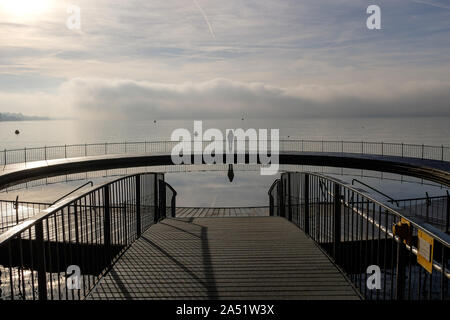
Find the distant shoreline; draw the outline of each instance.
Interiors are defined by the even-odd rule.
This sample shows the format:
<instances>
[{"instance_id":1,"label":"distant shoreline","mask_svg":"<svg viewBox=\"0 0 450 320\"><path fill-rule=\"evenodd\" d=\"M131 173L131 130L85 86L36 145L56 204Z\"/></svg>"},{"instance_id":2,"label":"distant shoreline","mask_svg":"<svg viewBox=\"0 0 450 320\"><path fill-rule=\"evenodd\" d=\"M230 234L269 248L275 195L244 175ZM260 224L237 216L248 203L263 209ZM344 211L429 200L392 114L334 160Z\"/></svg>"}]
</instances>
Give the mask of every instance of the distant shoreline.
<instances>
[{"instance_id":1,"label":"distant shoreline","mask_svg":"<svg viewBox=\"0 0 450 320\"><path fill-rule=\"evenodd\" d=\"M51 119L47 117L37 116L30 116L24 115L20 113L0 113L0 122L4 122L23 121L32 121L47 120L51 120Z\"/></svg>"},{"instance_id":2,"label":"distant shoreline","mask_svg":"<svg viewBox=\"0 0 450 320\"><path fill-rule=\"evenodd\" d=\"M59 119L43 118L35 118L31 119L10 119L6 120L4 119L0 119L0 122L15 122L32 121L44 121L57 120Z\"/></svg>"}]
</instances>

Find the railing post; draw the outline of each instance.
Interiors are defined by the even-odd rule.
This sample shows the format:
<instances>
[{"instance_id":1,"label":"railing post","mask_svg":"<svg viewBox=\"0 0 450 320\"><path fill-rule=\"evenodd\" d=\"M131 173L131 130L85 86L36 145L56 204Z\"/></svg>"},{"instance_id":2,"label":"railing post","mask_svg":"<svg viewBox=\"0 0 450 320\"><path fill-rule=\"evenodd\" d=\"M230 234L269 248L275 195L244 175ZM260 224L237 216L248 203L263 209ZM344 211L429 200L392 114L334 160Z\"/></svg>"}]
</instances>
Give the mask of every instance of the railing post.
<instances>
[{"instance_id":1,"label":"railing post","mask_svg":"<svg viewBox=\"0 0 450 320\"><path fill-rule=\"evenodd\" d=\"M406 249L403 248L403 239L399 237L399 241L397 243L397 256L396 279L396 288L395 292L396 300L403 300L404 298L405 280L405 271L407 255L406 254ZM395 240L395 236L393 240L394 242Z\"/></svg>"},{"instance_id":2,"label":"railing post","mask_svg":"<svg viewBox=\"0 0 450 320\"><path fill-rule=\"evenodd\" d=\"M304 188L303 193L305 210L304 211L304 231L308 236L309 234L309 217L310 213L309 188L309 174L305 174L304 179Z\"/></svg>"},{"instance_id":3,"label":"railing post","mask_svg":"<svg viewBox=\"0 0 450 320\"><path fill-rule=\"evenodd\" d=\"M171 200L171 207L172 205L171 209L172 217L175 218L176 216L176 195L178 194L174 193Z\"/></svg>"},{"instance_id":4,"label":"railing post","mask_svg":"<svg viewBox=\"0 0 450 320\"><path fill-rule=\"evenodd\" d=\"M382 149L381 154L383 157L384 155L384 142L381 142L381 151Z\"/></svg>"},{"instance_id":5,"label":"railing post","mask_svg":"<svg viewBox=\"0 0 450 320\"><path fill-rule=\"evenodd\" d=\"M446 276L445 276L443 272L441 275L441 300L444 301L448 293L447 284L448 280ZM446 250L448 248L442 247L442 253L441 257L442 265L442 270L446 270L447 264L447 257Z\"/></svg>"},{"instance_id":6,"label":"railing post","mask_svg":"<svg viewBox=\"0 0 450 320\"><path fill-rule=\"evenodd\" d=\"M285 191L283 178L281 175L279 186L279 200L280 198L279 205L279 213L280 217L285 217Z\"/></svg>"},{"instance_id":7,"label":"railing post","mask_svg":"<svg viewBox=\"0 0 450 320\"><path fill-rule=\"evenodd\" d=\"M159 204L158 201L159 197L158 188L158 174L155 174L154 191L154 223L157 223L159 220L159 212L158 208Z\"/></svg>"},{"instance_id":8,"label":"railing post","mask_svg":"<svg viewBox=\"0 0 450 320\"><path fill-rule=\"evenodd\" d=\"M26 165L27 161L27 150L25 146L24 151L24 162Z\"/></svg>"},{"instance_id":9,"label":"railing post","mask_svg":"<svg viewBox=\"0 0 450 320\"><path fill-rule=\"evenodd\" d=\"M274 199L271 193L269 193L269 216L274 216Z\"/></svg>"},{"instance_id":10,"label":"railing post","mask_svg":"<svg viewBox=\"0 0 450 320\"><path fill-rule=\"evenodd\" d=\"M7 163L7 151L5 147L4 152L4 164L6 167Z\"/></svg>"},{"instance_id":11,"label":"railing post","mask_svg":"<svg viewBox=\"0 0 450 320\"><path fill-rule=\"evenodd\" d=\"M159 213L159 218L166 218L166 188L165 183L163 180L159 180L159 209L160 215Z\"/></svg>"},{"instance_id":12,"label":"railing post","mask_svg":"<svg viewBox=\"0 0 450 320\"><path fill-rule=\"evenodd\" d=\"M128 202L124 201L123 208L123 216L124 240L124 245L128 245L128 234L127 217L127 203Z\"/></svg>"},{"instance_id":13,"label":"railing post","mask_svg":"<svg viewBox=\"0 0 450 320\"><path fill-rule=\"evenodd\" d=\"M450 195L448 189L447 192L447 200L446 217L446 233L450 233L449 227L450 213Z\"/></svg>"},{"instance_id":14,"label":"railing post","mask_svg":"<svg viewBox=\"0 0 450 320\"><path fill-rule=\"evenodd\" d=\"M444 161L444 147L445 146L441 145L441 161Z\"/></svg>"},{"instance_id":15,"label":"railing post","mask_svg":"<svg viewBox=\"0 0 450 320\"><path fill-rule=\"evenodd\" d=\"M78 213L77 206L75 202L74 207L74 216L75 234L75 239L77 246L79 243L79 228ZM69 212L70 210L70 205L69 207ZM80 208L81 210L83 209L81 208Z\"/></svg>"},{"instance_id":16,"label":"railing post","mask_svg":"<svg viewBox=\"0 0 450 320\"><path fill-rule=\"evenodd\" d=\"M401 146L401 155L403 159L404 156L404 144L402 141Z\"/></svg>"},{"instance_id":17,"label":"railing post","mask_svg":"<svg viewBox=\"0 0 450 320\"><path fill-rule=\"evenodd\" d=\"M140 237L141 235L141 202L140 179L140 175L136 175L136 187L135 185L136 192L136 196L135 194L136 200L136 223L137 233L137 237Z\"/></svg>"},{"instance_id":18,"label":"railing post","mask_svg":"<svg viewBox=\"0 0 450 320\"><path fill-rule=\"evenodd\" d=\"M39 221L35 226L36 242L37 250L36 254L37 258L38 284L38 294L39 300L47 300L47 289L46 266L46 261L44 241L43 222Z\"/></svg>"},{"instance_id":19,"label":"railing post","mask_svg":"<svg viewBox=\"0 0 450 320\"><path fill-rule=\"evenodd\" d=\"M105 253L106 251L105 257L109 260L105 261L109 264L111 256L111 223L110 208L110 204L109 185L105 185L103 190L104 194L103 200L104 210L104 227L103 225L104 233L104 241Z\"/></svg>"},{"instance_id":20,"label":"railing post","mask_svg":"<svg viewBox=\"0 0 450 320\"><path fill-rule=\"evenodd\" d=\"M431 201L429 197L428 192L426 192L426 221L428 224L429 220L429 208L431 204Z\"/></svg>"},{"instance_id":21,"label":"railing post","mask_svg":"<svg viewBox=\"0 0 450 320\"><path fill-rule=\"evenodd\" d=\"M19 222L19 205L18 200L19 196L17 194L16 198L14 208L15 206L16 216L16 223L18 226Z\"/></svg>"},{"instance_id":22,"label":"railing post","mask_svg":"<svg viewBox=\"0 0 450 320\"><path fill-rule=\"evenodd\" d=\"M64 148L65 158L67 158L67 145L65 145Z\"/></svg>"},{"instance_id":23,"label":"railing post","mask_svg":"<svg viewBox=\"0 0 450 320\"><path fill-rule=\"evenodd\" d=\"M292 199L291 190L291 174L289 173L287 173L288 181L287 179L288 187L287 189L288 193L288 220L291 221L292 221L292 208L291 197Z\"/></svg>"},{"instance_id":24,"label":"railing post","mask_svg":"<svg viewBox=\"0 0 450 320\"><path fill-rule=\"evenodd\" d=\"M340 257L340 253L341 231L341 188L339 184L338 183L334 183L334 239L333 250L334 258L337 263L339 263Z\"/></svg>"},{"instance_id":25,"label":"railing post","mask_svg":"<svg viewBox=\"0 0 450 320\"><path fill-rule=\"evenodd\" d=\"M424 158L424 144L422 144L422 161Z\"/></svg>"},{"instance_id":26,"label":"railing post","mask_svg":"<svg viewBox=\"0 0 450 320\"><path fill-rule=\"evenodd\" d=\"M47 158L47 148L48 147L44 146L44 159L46 162Z\"/></svg>"}]
</instances>

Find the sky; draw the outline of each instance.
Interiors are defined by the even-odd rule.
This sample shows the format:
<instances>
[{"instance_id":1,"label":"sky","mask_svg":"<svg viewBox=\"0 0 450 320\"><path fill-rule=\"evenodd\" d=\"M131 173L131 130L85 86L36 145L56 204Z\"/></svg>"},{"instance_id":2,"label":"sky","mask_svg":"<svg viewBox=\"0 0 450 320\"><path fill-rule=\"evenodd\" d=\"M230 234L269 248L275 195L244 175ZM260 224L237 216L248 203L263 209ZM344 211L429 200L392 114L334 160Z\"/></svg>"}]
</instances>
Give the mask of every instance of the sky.
<instances>
[{"instance_id":1,"label":"sky","mask_svg":"<svg viewBox=\"0 0 450 320\"><path fill-rule=\"evenodd\" d=\"M151 0L0 0L0 112L21 112L25 114L54 117L94 118L167 119L204 118L277 117L282 118L372 116L390 117L405 116L450 116L450 0L312 0L308 1L292 0ZM374 4L381 8L381 30L369 30L366 25L368 6ZM74 5L80 8L80 29L67 28L67 21L74 13L67 8Z\"/></svg>"}]
</instances>

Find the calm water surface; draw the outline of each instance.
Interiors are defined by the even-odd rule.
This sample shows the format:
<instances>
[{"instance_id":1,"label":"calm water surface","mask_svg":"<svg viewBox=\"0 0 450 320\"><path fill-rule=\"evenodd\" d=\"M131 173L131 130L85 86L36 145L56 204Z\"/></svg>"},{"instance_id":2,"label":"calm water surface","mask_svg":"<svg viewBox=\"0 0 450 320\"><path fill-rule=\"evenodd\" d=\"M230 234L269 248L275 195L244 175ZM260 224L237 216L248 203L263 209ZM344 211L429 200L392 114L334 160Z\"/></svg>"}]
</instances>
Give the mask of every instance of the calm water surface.
<instances>
[{"instance_id":1,"label":"calm water surface","mask_svg":"<svg viewBox=\"0 0 450 320\"><path fill-rule=\"evenodd\" d=\"M229 128L265 128L280 129L280 135L286 137L296 137L301 139L371 141L397 142L438 145L450 145L450 118L384 118L328 119L276 120L249 119L209 120L203 121L203 129L216 128L223 130ZM49 145L107 142L140 141L163 139L169 139L173 130L179 128L186 128L193 132L193 121L179 120L145 121L102 121L51 120L47 121L0 122L0 148L7 149ZM13 134L17 128L21 131L20 135Z\"/></svg>"},{"instance_id":2,"label":"calm water surface","mask_svg":"<svg viewBox=\"0 0 450 320\"><path fill-rule=\"evenodd\" d=\"M255 128L280 129L280 136L294 138L318 140L342 140L398 142L450 146L450 118L430 118L383 118L274 120L250 119L207 120L203 121L203 129L216 128L223 130L230 128ZM162 139L169 140L173 129L184 128L193 131L193 121L181 120L141 121L102 121L52 120L49 121L0 122L0 149L9 149L56 145L103 142L146 141ZM262 176L257 172L235 172L234 181L230 183L225 172L199 172L195 173L186 173L168 174L167 179L179 193L178 206L238 206L267 205L268 201L267 191L276 176ZM370 178L358 178L373 186L381 189L390 195L397 198L424 196L425 192L436 195L445 194L444 189L417 184L395 182ZM343 180L351 181L352 177L339 177ZM20 135L13 134L16 129L20 130Z\"/></svg>"}]
</instances>

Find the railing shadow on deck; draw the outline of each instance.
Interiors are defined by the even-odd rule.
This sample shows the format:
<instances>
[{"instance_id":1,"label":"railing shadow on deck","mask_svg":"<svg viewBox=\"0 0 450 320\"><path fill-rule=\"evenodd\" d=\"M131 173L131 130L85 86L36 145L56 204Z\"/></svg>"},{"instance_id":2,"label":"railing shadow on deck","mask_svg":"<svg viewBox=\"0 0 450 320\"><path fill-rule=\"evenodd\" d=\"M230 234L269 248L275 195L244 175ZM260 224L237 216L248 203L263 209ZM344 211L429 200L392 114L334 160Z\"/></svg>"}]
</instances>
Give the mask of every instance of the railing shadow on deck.
<instances>
[{"instance_id":1,"label":"railing shadow on deck","mask_svg":"<svg viewBox=\"0 0 450 320\"><path fill-rule=\"evenodd\" d=\"M176 191L164 181L164 175L160 173L144 173L127 176L92 188L84 194L65 199L22 222L0 235L0 299L29 299L50 300L83 299L126 249L151 225L163 219L169 214L174 215ZM68 274L70 269L80 271Z\"/></svg>"}]
</instances>

